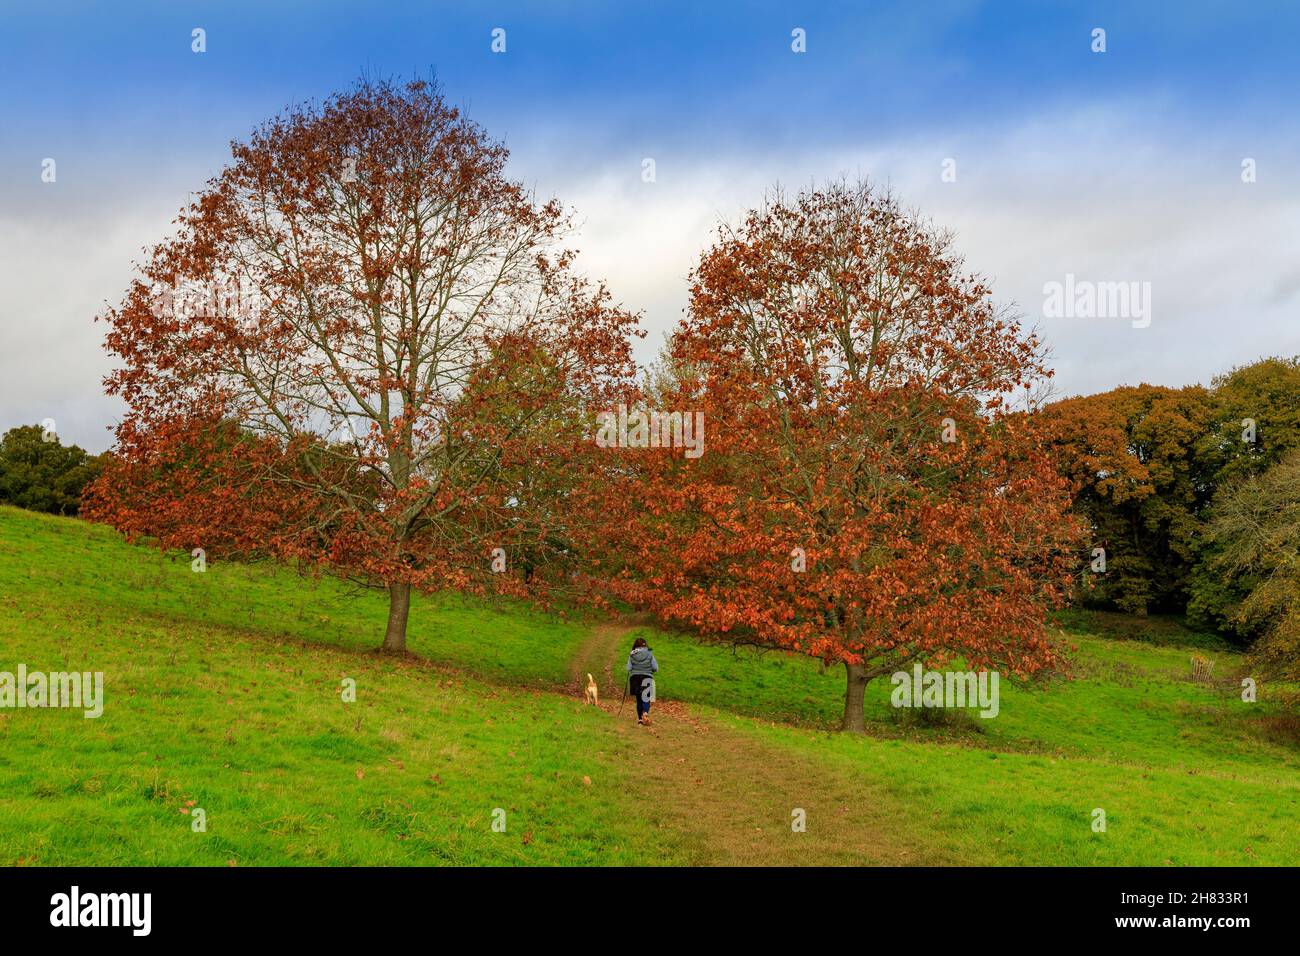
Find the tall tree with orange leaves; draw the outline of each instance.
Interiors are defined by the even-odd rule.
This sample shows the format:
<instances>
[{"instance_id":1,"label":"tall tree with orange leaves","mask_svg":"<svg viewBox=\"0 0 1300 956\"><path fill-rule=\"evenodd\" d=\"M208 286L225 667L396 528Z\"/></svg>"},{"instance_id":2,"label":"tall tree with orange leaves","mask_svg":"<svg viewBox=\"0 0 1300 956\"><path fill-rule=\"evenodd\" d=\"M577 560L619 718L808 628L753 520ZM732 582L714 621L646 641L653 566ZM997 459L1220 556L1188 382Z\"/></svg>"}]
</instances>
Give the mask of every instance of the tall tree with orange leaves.
<instances>
[{"instance_id":1,"label":"tall tree with orange leaves","mask_svg":"<svg viewBox=\"0 0 1300 956\"><path fill-rule=\"evenodd\" d=\"M916 662L939 663L961 656L971 668L998 668L1023 676L1044 672L1059 663L1043 630L1045 610L1062 599L1082 557L1079 523L1070 517L1067 486L1037 449L1032 420L1005 415L1007 395L1047 376L1038 342L992 304L985 284L965 274L946 236L903 212L895 201L863 184L840 183L789 198L779 193L733 228L723 227L694 272L689 313L676 333L654 402L687 414L703 412L705 453L693 459L680 449L623 449L619 468L640 493L610 496L628 507L610 522L613 585L620 594L670 620L725 639L800 652L845 667L844 730L864 729L863 696L869 680Z\"/></svg>"},{"instance_id":2,"label":"tall tree with orange leaves","mask_svg":"<svg viewBox=\"0 0 1300 956\"><path fill-rule=\"evenodd\" d=\"M120 306L107 312L107 347L121 362L106 383L130 408L117 433L116 456L91 496L91 514L132 534L154 534L163 545L261 554L331 569L362 583L386 588L391 601L383 648L403 650L412 588L537 588L554 558L555 582L568 581L564 494L579 453L588 449L592 415L630 382L632 316L574 274L562 242L569 219L556 201L540 203L505 175L506 150L446 102L431 83L365 82L316 106L292 108L233 146L233 160L179 218L177 235L156 247Z\"/></svg>"}]
</instances>

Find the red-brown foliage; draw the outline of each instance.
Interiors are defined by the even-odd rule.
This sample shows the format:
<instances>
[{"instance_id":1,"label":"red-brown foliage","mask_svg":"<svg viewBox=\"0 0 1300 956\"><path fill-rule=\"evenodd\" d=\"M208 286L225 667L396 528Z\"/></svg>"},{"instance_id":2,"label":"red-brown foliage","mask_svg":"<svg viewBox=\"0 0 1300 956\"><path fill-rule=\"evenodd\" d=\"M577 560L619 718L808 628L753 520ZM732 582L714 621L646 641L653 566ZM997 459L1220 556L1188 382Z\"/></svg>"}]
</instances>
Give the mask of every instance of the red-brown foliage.
<instances>
[{"instance_id":1,"label":"red-brown foliage","mask_svg":"<svg viewBox=\"0 0 1300 956\"><path fill-rule=\"evenodd\" d=\"M353 578L388 587L393 601L385 647L402 648L411 587L529 589L566 581L572 515L563 506L576 461L589 450L591 414L623 390L633 373L628 339L637 320L569 271L571 256L560 244L568 220L555 201L540 204L504 174L506 152L425 84L366 83L315 107L293 108L233 147L233 161L178 219L176 236L156 247L120 306L107 312L107 346L122 362L106 383L130 408L118 432L117 459L92 496L91 514L131 533L156 535L164 545L253 553L330 567ZM494 575L491 556L500 548L508 571Z\"/></svg>"},{"instance_id":2,"label":"red-brown foliage","mask_svg":"<svg viewBox=\"0 0 1300 956\"><path fill-rule=\"evenodd\" d=\"M710 633L844 663L848 674L845 728L861 728L865 681L916 660L931 662L962 656L969 666L1031 676L1059 663L1044 635L1044 610L1060 600L1080 562L1080 527L1068 514L1068 487L1037 448L1032 419L1004 415L1004 396L1045 375L1036 341L993 307L983 284L963 274L944 237L902 215L893 201L864 187L839 184L789 200L779 197L733 229L723 229L695 272L689 313L673 340L665 381L647 400L671 409L704 412L707 450L695 461L678 451L623 449L601 480L625 483L617 518L611 513L609 576L620 593L667 619Z\"/></svg>"}]
</instances>

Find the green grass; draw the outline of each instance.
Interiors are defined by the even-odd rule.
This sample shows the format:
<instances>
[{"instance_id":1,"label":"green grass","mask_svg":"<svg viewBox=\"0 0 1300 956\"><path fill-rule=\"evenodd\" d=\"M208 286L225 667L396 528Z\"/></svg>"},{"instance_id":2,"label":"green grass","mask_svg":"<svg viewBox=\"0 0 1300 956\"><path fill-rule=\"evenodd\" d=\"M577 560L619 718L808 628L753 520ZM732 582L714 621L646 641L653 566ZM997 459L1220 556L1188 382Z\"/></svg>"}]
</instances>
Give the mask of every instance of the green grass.
<instances>
[{"instance_id":1,"label":"green grass","mask_svg":"<svg viewBox=\"0 0 1300 956\"><path fill-rule=\"evenodd\" d=\"M1053 624L1071 632L1150 644L1207 650L1228 650L1233 646L1217 634L1196 629L1180 618L1167 615L1140 616L1120 613L1076 608L1072 608L1052 614Z\"/></svg>"},{"instance_id":2,"label":"green grass","mask_svg":"<svg viewBox=\"0 0 1300 956\"><path fill-rule=\"evenodd\" d=\"M946 846L951 859L973 865L1294 865L1300 840L1300 786L1293 768L1228 775L1137 763L1117 763L1103 757L1042 755L821 733L738 719L736 723L771 745L804 751L815 748L824 765L887 784L889 794L927 818L930 839ZM1104 810L1106 832L1093 832L1093 811Z\"/></svg>"},{"instance_id":3,"label":"green grass","mask_svg":"<svg viewBox=\"0 0 1300 956\"><path fill-rule=\"evenodd\" d=\"M1220 773L1263 773L1300 782L1300 753L1294 745L1267 739L1260 727L1278 712L1267 703L1243 704L1238 685L1229 678L1213 687L1191 680L1190 654L1195 652L1214 661L1216 675L1230 675L1245 665L1241 656L1225 649L1211 651L1073 636L1067 639L1070 675L1041 686L1001 683L999 716L985 720L972 711L933 727L917 719L916 712L890 706L891 682L878 678L867 687L866 716L872 735L931 742L945 741L996 749L1055 754L1091 755L1122 763ZM642 628L637 633L646 638L665 667L656 687L661 696L707 705L726 712L819 729L837 728L842 711L845 675L841 666L823 670L819 663L802 656L701 644L685 635Z\"/></svg>"},{"instance_id":4,"label":"green grass","mask_svg":"<svg viewBox=\"0 0 1300 956\"><path fill-rule=\"evenodd\" d=\"M107 708L95 721L74 710L0 710L0 864L670 864L702 859L701 847L669 826L671 794L645 794L633 741L611 731L610 718L559 692L591 623L535 612L519 605L442 596L417 600L410 621L411 660L375 655L387 610L384 596L267 565L210 564L205 574L192 573L188 558L127 544L107 528L0 507L0 669L103 671ZM1072 675L1040 687L1002 685L1000 716L989 721L968 714L931 723L891 707L887 680L869 687L866 738L826 732L840 716L844 674L802 657L701 644L687 635L643 629L660 662L659 698L690 702L707 723L725 726L768 753L799 754L832 781L859 780L862 795L885 792L898 817L882 822L930 846L936 859L957 863L1044 864L1291 864L1300 841L1300 749L1295 723L1270 702L1266 684L1256 705L1241 702L1237 681L1245 659L1224 643L1154 620L1150 632L1074 614L1058 621L1068 629ZM1213 658L1218 684L1190 680L1190 654ZM207 832L192 832L190 808L205 809ZM1093 808L1106 810L1107 832L1091 830ZM345 677L358 682L355 703L340 699ZM491 829L495 808L506 810L506 832ZM606 650L619 674L626 647Z\"/></svg>"},{"instance_id":5,"label":"green grass","mask_svg":"<svg viewBox=\"0 0 1300 956\"><path fill-rule=\"evenodd\" d=\"M209 560L203 573L193 572L189 555L127 545L112 529L0 507L0 593L41 595L44 600L90 614L171 619L186 630L225 629L353 649L371 649L381 642L388 610L385 592L351 586L329 576L300 576L272 563L244 564ZM586 624L527 611L508 601L489 603L448 595L417 595L413 595L407 645L416 654L431 661L448 663L488 679L548 686L565 679L573 652L589 630Z\"/></svg>"},{"instance_id":6,"label":"green grass","mask_svg":"<svg viewBox=\"0 0 1300 956\"><path fill-rule=\"evenodd\" d=\"M574 748L573 741L598 736L597 716L574 701L543 694L525 702L512 692L381 658L329 650L306 654L296 647L233 634L184 635L165 625L138 623L114 629L103 641L88 643L69 615L30 612L17 619L29 633L50 635L59 643L21 639L6 626L2 644L31 667L103 669L108 707L97 721L68 710L10 712L0 719L0 778L0 861L54 864L409 864L633 862L635 849L648 839L622 805L625 769L617 754ZM207 812L207 833L192 832L189 800ZM357 702L340 701L341 678L357 680ZM505 809L506 832L492 831L492 812Z\"/></svg>"},{"instance_id":7,"label":"green grass","mask_svg":"<svg viewBox=\"0 0 1300 956\"><path fill-rule=\"evenodd\" d=\"M818 662L802 655L701 642L687 635L640 626L632 634L646 638L662 668L656 680L656 693L661 697L708 705L726 711L789 723L817 726L838 724L844 693L842 668L833 668L823 672ZM614 663L616 673L622 673L628 648L621 648Z\"/></svg>"},{"instance_id":8,"label":"green grass","mask_svg":"<svg viewBox=\"0 0 1300 956\"><path fill-rule=\"evenodd\" d=\"M465 674L365 652L382 634L382 596L352 596L328 580L310 583L271 568L212 565L199 575L187 563L124 544L105 529L0 507L0 669L103 671L106 709L98 720L64 709L0 710L0 864L549 864L631 863L653 839L661 862L676 861L674 844L627 810L626 779L632 769L604 732L600 717L574 699L480 681L470 671L523 683L549 684L564 671L567 652L586 629L545 617L452 601L424 602L412 615L412 644L440 659L457 657ZM207 813L207 832L192 831L189 801ZM357 701L342 702L343 678L356 680ZM494 809L505 810L505 833L492 830ZM307 649L284 635L320 643Z\"/></svg>"},{"instance_id":9,"label":"green grass","mask_svg":"<svg viewBox=\"0 0 1300 956\"><path fill-rule=\"evenodd\" d=\"M1238 680L1246 661L1223 644L1197 638L1187 647L1159 638L1150 642L1069 635L1070 676L1042 686L1001 685L1000 715L987 721L970 712L932 726L917 720L917 712L892 708L889 681L875 680L867 692L868 738L824 732L839 722L844 676L840 667L824 671L808 658L699 644L687 636L641 628L662 664L658 694L708 707L767 744L814 754L829 769L860 774L864 781L882 783L899 804L913 807L931 842L945 846L953 859L969 863L1028 865L1293 865L1300 842L1300 751L1295 722L1266 701L1243 703ZM1220 682L1209 685L1191 680L1192 653L1213 659ZM1106 812L1107 832L1092 831L1092 811Z\"/></svg>"}]
</instances>

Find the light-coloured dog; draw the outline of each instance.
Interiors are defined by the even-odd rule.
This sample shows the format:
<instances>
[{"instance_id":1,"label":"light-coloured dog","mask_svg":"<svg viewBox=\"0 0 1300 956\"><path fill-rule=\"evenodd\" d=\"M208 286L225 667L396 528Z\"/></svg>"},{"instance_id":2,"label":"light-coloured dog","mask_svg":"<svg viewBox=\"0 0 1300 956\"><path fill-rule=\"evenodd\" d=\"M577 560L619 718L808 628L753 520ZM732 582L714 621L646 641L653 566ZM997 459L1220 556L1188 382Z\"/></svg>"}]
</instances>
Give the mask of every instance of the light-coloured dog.
<instances>
[{"instance_id":1,"label":"light-coloured dog","mask_svg":"<svg viewBox=\"0 0 1300 956\"><path fill-rule=\"evenodd\" d=\"M585 690L585 701L593 705L598 705L598 687L592 675L588 672L587 677L588 681Z\"/></svg>"}]
</instances>

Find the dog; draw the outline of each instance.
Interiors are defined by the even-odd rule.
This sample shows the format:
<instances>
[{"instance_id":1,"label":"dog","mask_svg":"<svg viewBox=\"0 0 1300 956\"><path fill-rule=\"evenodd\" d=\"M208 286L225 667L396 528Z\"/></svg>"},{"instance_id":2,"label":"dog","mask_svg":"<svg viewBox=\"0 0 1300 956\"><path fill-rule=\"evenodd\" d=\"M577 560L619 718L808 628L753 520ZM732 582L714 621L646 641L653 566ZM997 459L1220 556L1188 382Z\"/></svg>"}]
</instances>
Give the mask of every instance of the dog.
<instances>
[{"instance_id":1,"label":"dog","mask_svg":"<svg viewBox=\"0 0 1300 956\"><path fill-rule=\"evenodd\" d=\"M587 703L598 706L598 687L592 675L588 672L587 677L587 684L585 690L585 699Z\"/></svg>"}]
</instances>

